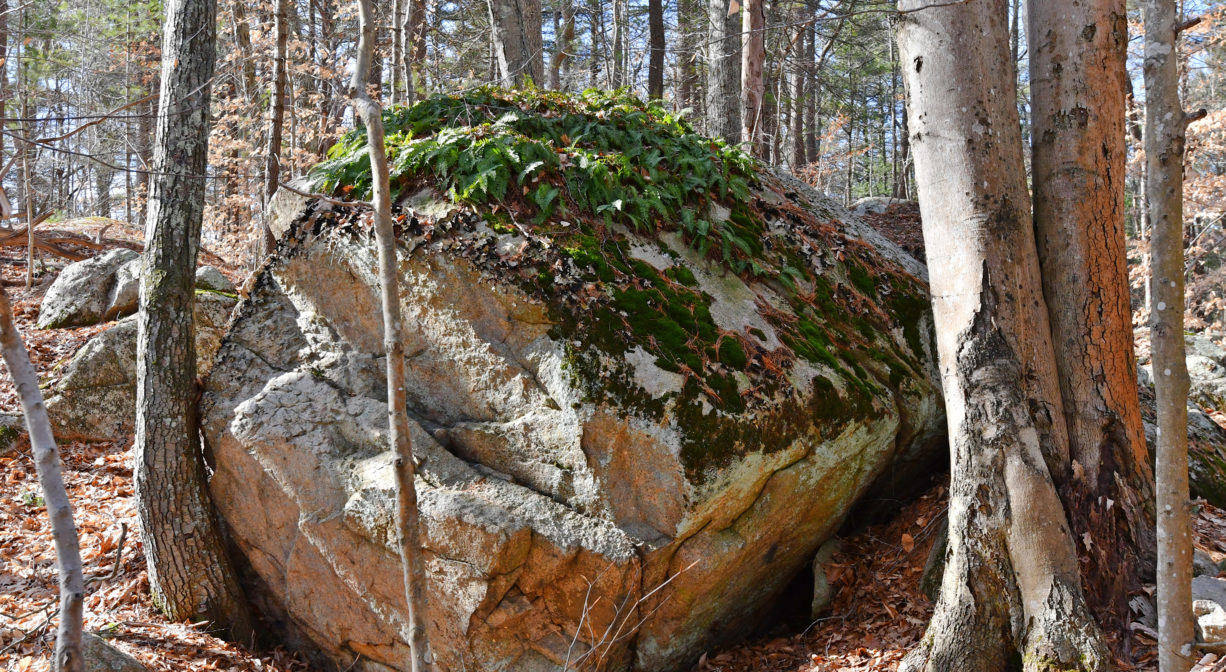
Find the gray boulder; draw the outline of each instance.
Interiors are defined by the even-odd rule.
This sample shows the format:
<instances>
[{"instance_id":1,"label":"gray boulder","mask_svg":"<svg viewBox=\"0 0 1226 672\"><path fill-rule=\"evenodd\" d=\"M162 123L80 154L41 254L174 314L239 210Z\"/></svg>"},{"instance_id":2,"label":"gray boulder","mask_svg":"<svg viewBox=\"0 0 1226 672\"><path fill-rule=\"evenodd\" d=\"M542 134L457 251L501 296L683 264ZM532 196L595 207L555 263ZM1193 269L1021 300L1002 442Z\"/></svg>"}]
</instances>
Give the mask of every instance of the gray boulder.
<instances>
[{"instance_id":1,"label":"gray boulder","mask_svg":"<svg viewBox=\"0 0 1226 672\"><path fill-rule=\"evenodd\" d=\"M743 636L836 530L855 501L888 471L904 474L932 455L912 449L945 431L923 283L906 268L923 268L882 238L865 245L853 224L805 186L770 176L756 196L767 215L764 249L784 251L813 274L800 288L819 309L789 299L792 290L772 277L748 280L708 261L671 233L651 238L623 230L559 239L534 237L418 193L412 207L450 213L406 233L398 252L412 441L422 464L416 485L421 503L431 640L444 669L534 671L601 662L606 670L672 670L691 663L710 646ZM252 596L330 659L359 670L405 669L408 653L394 523L395 491L386 431L384 360L374 241L333 219L328 207L307 208L272 226L283 234L276 254L255 279L222 343L201 403L202 430L214 456L213 500L256 577Z\"/></svg>"},{"instance_id":2,"label":"gray boulder","mask_svg":"<svg viewBox=\"0 0 1226 672\"><path fill-rule=\"evenodd\" d=\"M232 282L219 270L212 266L205 265L197 268L195 279L195 284L196 288L206 290L233 294L237 291Z\"/></svg>"},{"instance_id":3,"label":"gray boulder","mask_svg":"<svg viewBox=\"0 0 1226 672\"><path fill-rule=\"evenodd\" d=\"M123 265L139 257L138 253L125 248L117 248L95 257L71 264L63 270L45 294L40 309L37 327L44 329L90 325L103 321L109 305L117 271Z\"/></svg>"},{"instance_id":4,"label":"gray boulder","mask_svg":"<svg viewBox=\"0 0 1226 672\"><path fill-rule=\"evenodd\" d=\"M134 658L112 646L104 638L86 631L82 636L83 672L147 672L147 668Z\"/></svg>"},{"instance_id":5,"label":"gray boulder","mask_svg":"<svg viewBox=\"0 0 1226 672\"><path fill-rule=\"evenodd\" d=\"M104 318L113 319L130 315L136 312L139 307L140 275L142 260L138 257L118 268L115 274L115 281L110 293L107 309Z\"/></svg>"},{"instance_id":6,"label":"gray boulder","mask_svg":"<svg viewBox=\"0 0 1226 672\"><path fill-rule=\"evenodd\" d=\"M915 202L904 199L882 196L870 196L859 199L852 204L851 209L852 213L858 216L866 214L883 214L892 206L896 205L911 204L915 204Z\"/></svg>"},{"instance_id":7,"label":"gray boulder","mask_svg":"<svg viewBox=\"0 0 1226 672\"><path fill-rule=\"evenodd\" d=\"M132 316L119 321L84 344L65 365L64 374L53 389L46 403L57 437L90 440L118 440L129 436L133 433L136 389L136 356L137 316ZM209 372L224 329L237 300L219 293L199 292L196 297L195 311L196 347L198 374L203 377Z\"/></svg>"},{"instance_id":8,"label":"gray boulder","mask_svg":"<svg viewBox=\"0 0 1226 672\"><path fill-rule=\"evenodd\" d=\"M1190 381L1190 398L1203 407L1226 411L1226 352L1210 339L1200 334L1185 334L1186 358Z\"/></svg>"},{"instance_id":9,"label":"gray boulder","mask_svg":"<svg viewBox=\"0 0 1226 672\"><path fill-rule=\"evenodd\" d=\"M1200 497L1217 507L1226 507L1226 429L1220 426L1198 405L1190 399L1188 403L1187 429L1188 437L1190 490L1193 496ZM1148 365L1138 366L1139 392L1145 438L1152 457L1156 444L1157 432L1153 383Z\"/></svg>"}]
</instances>

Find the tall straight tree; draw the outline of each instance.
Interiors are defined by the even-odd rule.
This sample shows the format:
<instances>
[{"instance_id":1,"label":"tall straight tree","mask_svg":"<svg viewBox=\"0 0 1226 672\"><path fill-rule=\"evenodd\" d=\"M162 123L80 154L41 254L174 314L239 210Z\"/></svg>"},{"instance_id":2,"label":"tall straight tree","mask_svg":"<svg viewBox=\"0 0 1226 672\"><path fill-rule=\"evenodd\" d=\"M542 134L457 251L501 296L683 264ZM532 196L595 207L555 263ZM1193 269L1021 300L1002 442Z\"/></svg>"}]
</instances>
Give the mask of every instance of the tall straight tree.
<instances>
[{"instance_id":1,"label":"tall straight tree","mask_svg":"<svg viewBox=\"0 0 1226 672\"><path fill-rule=\"evenodd\" d=\"M950 432L951 468L948 551L943 583L927 633L902 668L938 672L982 672L1021 668L1025 670L1109 670L1109 655L1083 597L1072 535L1048 465L1067 459L1068 441L1064 423L1048 409L1063 408L1034 238L1017 108L1014 104L1014 68L1009 58L1006 0L951 3L940 0L903 0L899 5L898 40L905 81L930 278L938 351Z\"/></svg>"},{"instance_id":2,"label":"tall straight tree","mask_svg":"<svg viewBox=\"0 0 1226 672\"><path fill-rule=\"evenodd\" d=\"M1146 157L1146 193L1151 231L1150 321L1158 430L1156 457L1158 651L1160 672L1186 672L1193 664L1191 646L1195 638L1191 595L1192 561L1191 516L1188 478L1187 403L1189 384L1183 334L1184 309L1183 170L1187 123L1191 120L1180 103L1177 46L1179 15L1176 0L1148 0L1143 4L1145 40L1144 76L1146 92L1146 108L1144 138Z\"/></svg>"},{"instance_id":3,"label":"tall straight tree","mask_svg":"<svg viewBox=\"0 0 1226 672\"><path fill-rule=\"evenodd\" d=\"M289 0L275 0L274 17L275 44L274 49L272 90L269 103L269 124L265 171L265 186L262 231L265 255L271 253L277 243L268 222L270 215L268 206L281 181L281 154L286 102L287 80L287 50L289 27Z\"/></svg>"},{"instance_id":4,"label":"tall straight tree","mask_svg":"<svg viewBox=\"0 0 1226 672\"><path fill-rule=\"evenodd\" d=\"M173 0L167 3L163 37L160 99L145 238L138 324L134 479L138 513L151 588L156 603L172 620L209 621L238 641L248 641L252 632L248 612L209 500L198 430L193 310L195 272L199 247L206 181L210 84L214 70L216 0Z\"/></svg>"},{"instance_id":5,"label":"tall straight tree","mask_svg":"<svg viewBox=\"0 0 1226 672\"><path fill-rule=\"evenodd\" d=\"M739 77L736 67L739 63L739 27L735 22L736 17L729 14L729 0L707 0L706 80L706 131L708 135L722 138L731 145L739 144L741 135Z\"/></svg>"},{"instance_id":6,"label":"tall straight tree","mask_svg":"<svg viewBox=\"0 0 1226 672\"><path fill-rule=\"evenodd\" d=\"M530 80L538 85L544 84L543 74L542 19L540 0L487 0L491 18L491 37L501 83L505 87L521 86Z\"/></svg>"},{"instance_id":7,"label":"tall straight tree","mask_svg":"<svg viewBox=\"0 0 1226 672\"><path fill-rule=\"evenodd\" d=\"M755 157L764 158L766 146L763 142L762 123L765 89L763 73L766 55L765 46L765 0L746 0L742 10L741 54L741 116L742 120L741 139Z\"/></svg>"},{"instance_id":8,"label":"tall straight tree","mask_svg":"<svg viewBox=\"0 0 1226 672\"><path fill-rule=\"evenodd\" d=\"M1124 237L1125 118L1127 25L1124 0L1030 0L1027 4L1033 124L1032 147L1035 232L1069 438L1069 462L1051 465L1076 539L1083 540L1079 547L1086 590L1100 624L1127 636L1129 594L1139 588L1142 569L1153 565L1152 479L1138 401Z\"/></svg>"},{"instance_id":9,"label":"tall straight tree","mask_svg":"<svg viewBox=\"0 0 1226 672\"><path fill-rule=\"evenodd\" d=\"M648 13L650 52L648 72L648 94L650 98L659 99L663 98L664 88L664 59L666 47L663 0L649 0Z\"/></svg>"}]
</instances>

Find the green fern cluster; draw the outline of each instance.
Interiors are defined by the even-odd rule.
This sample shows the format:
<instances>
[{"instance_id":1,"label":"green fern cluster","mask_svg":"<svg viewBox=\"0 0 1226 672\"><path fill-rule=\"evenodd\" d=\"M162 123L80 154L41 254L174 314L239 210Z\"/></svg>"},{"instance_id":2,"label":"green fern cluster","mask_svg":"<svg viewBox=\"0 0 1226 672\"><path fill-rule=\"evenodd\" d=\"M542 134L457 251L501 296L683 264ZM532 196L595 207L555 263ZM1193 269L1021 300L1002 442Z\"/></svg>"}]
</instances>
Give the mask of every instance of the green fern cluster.
<instances>
[{"instance_id":1,"label":"green fern cluster","mask_svg":"<svg viewBox=\"0 0 1226 672\"><path fill-rule=\"evenodd\" d=\"M710 201L745 203L755 182L754 160L739 150L697 134L686 120L655 102L644 102L626 93L589 90L577 95L535 90L517 91L484 88L460 95L435 95L414 105L389 108L383 114L393 193L430 184L457 202L478 205L515 203L517 213L527 211L535 224L566 217L625 224L642 233L680 228L705 254L712 242L710 233L716 233L726 261L752 270L752 245L738 228L702 218ZM366 198L370 191L370 174L363 128L348 133L329 153L329 159L316 167L317 184L325 191Z\"/></svg>"}]
</instances>

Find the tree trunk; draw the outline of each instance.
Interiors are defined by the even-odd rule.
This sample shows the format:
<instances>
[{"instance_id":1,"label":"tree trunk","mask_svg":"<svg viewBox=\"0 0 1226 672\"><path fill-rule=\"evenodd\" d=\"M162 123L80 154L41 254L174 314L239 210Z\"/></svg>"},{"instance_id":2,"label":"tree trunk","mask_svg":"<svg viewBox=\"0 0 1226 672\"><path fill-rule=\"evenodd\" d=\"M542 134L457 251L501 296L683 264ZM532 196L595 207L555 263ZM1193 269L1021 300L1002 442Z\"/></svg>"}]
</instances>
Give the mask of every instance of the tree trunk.
<instances>
[{"instance_id":1,"label":"tree trunk","mask_svg":"<svg viewBox=\"0 0 1226 672\"><path fill-rule=\"evenodd\" d=\"M234 24L235 40L239 50L244 87L244 98L250 104L258 92L256 77L255 64L253 59L249 25L246 16L245 0L232 0L232 9Z\"/></svg>"},{"instance_id":2,"label":"tree trunk","mask_svg":"<svg viewBox=\"0 0 1226 672\"><path fill-rule=\"evenodd\" d=\"M664 64L666 43L663 4L662 0L649 0L648 7L648 12L650 51L648 74L648 97L655 99L662 99L664 92Z\"/></svg>"},{"instance_id":3,"label":"tree trunk","mask_svg":"<svg viewBox=\"0 0 1226 672\"><path fill-rule=\"evenodd\" d=\"M741 137L749 152L757 158L764 158L765 145L762 141L762 132L761 123L765 91L763 73L765 57L765 8L763 0L746 0L742 9L741 60L741 86L742 116Z\"/></svg>"},{"instance_id":4,"label":"tree trunk","mask_svg":"<svg viewBox=\"0 0 1226 672\"><path fill-rule=\"evenodd\" d=\"M1138 401L1124 237L1125 97L1127 27L1124 0L1067 3L1063 0L1029 0L1027 34L1036 37L1029 46L1033 126L1034 225L1069 437L1070 463L1053 472L1078 545L1087 596L1101 625L1127 637L1129 595L1140 587L1142 570L1153 563L1152 479Z\"/></svg>"},{"instance_id":5,"label":"tree trunk","mask_svg":"<svg viewBox=\"0 0 1226 672\"><path fill-rule=\"evenodd\" d=\"M406 13L403 0L392 0L392 16L390 24L391 40L391 66L390 89L390 102L393 106L401 103L403 86L403 77L405 70L404 58L408 50L404 46L408 23L405 19Z\"/></svg>"},{"instance_id":6,"label":"tree trunk","mask_svg":"<svg viewBox=\"0 0 1226 672\"><path fill-rule=\"evenodd\" d=\"M193 317L194 285L206 180L210 82L214 70L216 0L184 0L168 5L164 28L162 80L141 286L137 349L137 395L134 478L138 513L154 601L172 620L211 621L237 641L249 641L252 633L249 617L209 499L197 425L196 392L196 364Z\"/></svg>"},{"instance_id":7,"label":"tree trunk","mask_svg":"<svg viewBox=\"0 0 1226 672\"><path fill-rule=\"evenodd\" d=\"M729 0L707 0L707 22L706 133L713 137L723 138L729 145L739 144L741 129L739 118L740 114L739 76L734 69L733 62L739 63L737 57L738 33L729 16Z\"/></svg>"},{"instance_id":8,"label":"tree trunk","mask_svg":"<svg viewBox=\"0 0 1226 672\"><path fill-rule=\"evenodd\" d=\"M11 307L5 290L0 286L0 352L19 396L29 435L35 466L51 525L56 554L60 598L59 620L53 664L54 672L76 672L87 667L81 653L83 606L85 590L78 538L71 505L62 476L60 459L38 382L38 377L14 323Z\"/></svg>"},{"instance_id":9,"label":"tree trunk","mask_svg":"<svg viewBox=\"0 0 1226 672\"><path fill-rule=\"evenodd\" d=\"M807 28L803 26L798 29L800 33L799 42L793 75L793 83L791 121L792 148L791 161L793 171L800 170L808 165L809 159L806 151L805 136L806 84L809 80L806 70L806 54L811 54L808 50L808 40L811 36Z\"/></svg>"},{"instance_id":10,"label":"tree trunk","mask_svg":"<svg viewBox=\"0 0 1226 672\"><path fill-rule=\"evenodd\" d=\"M424 64L427 54L426 31L426 0L402 0L407 6L404 19L408 22L407 29L404 33L402 47L405 51L403 60L405 71L403 77L406 89L405 101L412 104L426 88Z\"/></svg>"},{"instance_id":11,"label":"tree trunk","mask_svg":"<svg viewBox=\"0 0 1226 672\"><path fill-rule=\"evenodd\" d=\"M698 19L702 11L697 0L678 0L677 13L679 47L677 53L678 80L676 84L678 104L682 108L696 108L699 104L697 60L703 31L698 31L698 26L703 24Z\"/></svg>"},{"instance_id":12,"label":"tree trunk","mask_svg":"<svg viewBox=\"0 0 1226 672\"><path fill-rule=\"evenodd\" d=\"M1188 483L1187 416L1188 376L1183 335L1184 297L1183 210L1183 166L1187 118L1179 97L1176 23L1180 20L1174 0L1148 0L1143 4L1145 41L1144 73L1147 111L1145 117L1146 189L1151 233L1150 324L1158 433L1156 452L1157 560L1157 599L1159 626L1158 659L1161 672L1186 672L1193 664L1191 644L1194 640L1191 592L1192 564L1191 518Z\"/></svg>"},{"instance_id":13,"label":"tree trunk","mask_svg":"<svg viewBox=\"0 0 1226 672\"><path fill-rule=\"evenodd\" d=\"M273 85L269 105L269 126L265 170L265 186L263 214L261 221L261 230L263 241L263 254L268 255L275 249L276 240L272 233L269 221L270 215L268 206L280 183L281 165L281 149L284 123L287 82L287 56L289 0L275 0L274 29L276 37L273 67Z\"/></svg>"},{"instance_id":14,"label":"tree trunk","mask_svg":"<svg viewBox=\"0 0 1226 672\"><path fill-rule=\"evenodd\" d=\"M805 102L803 124L804 130L805 155L809 163L818 161L818 142L819 124L818 117L819 99L821 95L821 81L818 75L816 56L816 47L817 33L813 24L809 24L805 29L807 33L805 48L805 56L803 61L804 75L808 81Z\"/></svg>"},{"instance_id":15,"label":"tree trunk","mask_svg":"<svg viewBox=\"0 0 1226 672\"><path fill-rule=\"evenodd\" d=\"M521 86L530 80L538 85L543 82L543 67L540 0L487 0L491 18L491 34L501 85L505 87Z\"/></svg>"},{"instance_id":16,"label":"tree trunk","mask_svg":"<svg viewBox=\"0 0 1226 672\"><path fill-rule=\"evenodd\" d=\"M1048 466L1068 459L1064 423L1050 414L1062 407L1033 234L1014 91L1014 68L1009 65L1005 0L950 4L939 0L905 0L900 3L898 42L906 87L929 267L937 342L949 424L951 451L949 546L943 583L927 634L906 660L902 669L938 672L1025 670L1109 670L1109 656L1082 596L1073 541Z\"/></svg>"},{"instance_id":17,"label":"tree trunk","mask_svg":"<svg viewBox=\"0 0 1226 672\"><path fill-rule=\"evenodd\" d=\"M615 0L611 3L613 27L612 38L612 72L611 88L620 88L626 86L627 79L626 64L627 0Z\"/></svg>"},{"instance_id":18,"label":"tree trunk","mask_svg":"<svg viewBox=\"0 0 1226 672\"><path fill-rule=\"evenodd\" d=\"M361 118L367 130L372 179L374 229L377 244L387 380L389 439L396 454L395 471L398 494L398 538L408 615L413 672L430 672L433 668L425 624L426 594L424 590L425 566L419 532L419 516L414 479L415 463L409 431L397 269L396 240L393 230L389 176L380 106L368 97L363 84L373 53L374 30L370 0L359 0L361 33L357 61L350 90L355 115Z\"/></svg>"},{"instance_id":19,"label":"tree trunk","mask_svg":"<svg viewBox=\"0 0 1226 672\"><path fill-rule=\"evenodd\" d=\"M575 34L574 0L561 0L561 24L560 31L556 37L557 41L553 58L551 63L549 87L555 90L562 90L566 88L563 84L563 73L564 67L571 58L570 50L571 50Z\"/></svg>"}]
</instances>

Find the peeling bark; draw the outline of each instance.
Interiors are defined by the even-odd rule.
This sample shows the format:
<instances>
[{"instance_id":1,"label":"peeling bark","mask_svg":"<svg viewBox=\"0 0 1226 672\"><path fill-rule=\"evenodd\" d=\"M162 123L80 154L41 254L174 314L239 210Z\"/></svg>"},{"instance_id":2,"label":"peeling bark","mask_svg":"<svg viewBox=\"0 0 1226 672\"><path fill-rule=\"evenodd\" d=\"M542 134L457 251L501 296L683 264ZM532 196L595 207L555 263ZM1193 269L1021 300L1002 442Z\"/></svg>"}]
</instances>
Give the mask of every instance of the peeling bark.
<instances>
[{"instance_id":1,"label":"peeling bark","mask_svg":"<svg viewBox=\"0 0 1226 672\"><path fill-rule=\"evenodd\" d=\"M1145 444L1138 399L1124 239L1125 117L1127 24L1123 0L1032 0L1028 2L1033 123L1034 224L1069 439L1069 462L1053 473L1070 517L1088 596L1100 623L1127 639L1128 596L1140 587L1142 573L1152 574L1154 554L1152 473Z\"/></svg>"}]
</instances>

